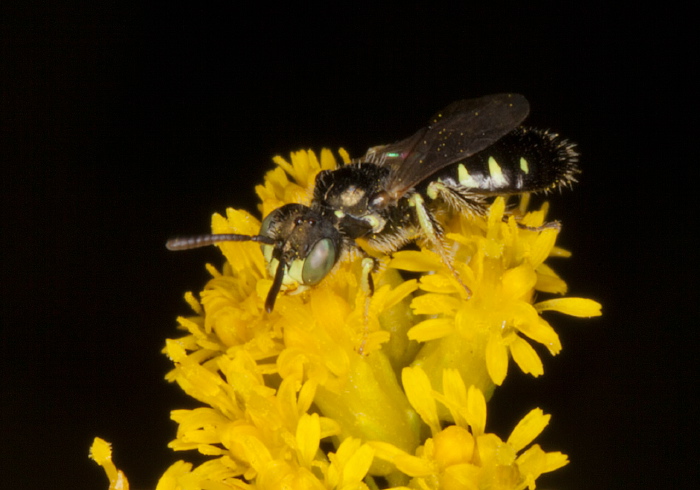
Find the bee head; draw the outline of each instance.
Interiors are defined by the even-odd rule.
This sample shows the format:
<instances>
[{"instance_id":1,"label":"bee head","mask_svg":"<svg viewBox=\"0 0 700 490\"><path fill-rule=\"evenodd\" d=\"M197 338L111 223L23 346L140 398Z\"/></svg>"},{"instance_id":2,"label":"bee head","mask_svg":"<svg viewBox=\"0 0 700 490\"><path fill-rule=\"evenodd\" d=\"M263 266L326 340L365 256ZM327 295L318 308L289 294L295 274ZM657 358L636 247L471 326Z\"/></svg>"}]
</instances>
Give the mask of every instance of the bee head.
<instances>
[{"instance_id":1,"label":"bee head","mask_svg":"<svg viewBox=\"0 0 700 490\"><path fill-rule=\"evenodd\" d=\"M261 227L260 235L274 239L274 244L263 243L262 250L268 264L269 273L274 279L266 301L266 311L272 311L276 297L282 286L297 287L301 286L303 290L320 282L331 270L340 256L342 241L340 233L333 223L311 208L298 204L287 204L270 213L264 220Z\"/></svg>"},{"instance_id":2,"label":"bee head","mask_svg":"<svg viewBox=\"0 0 700 490\"><path fill-rule=\"evenodd\" d=\"M296 289L300 291L318 283L330 272L340 256L342 243L342 237L334 224L319 213L306 206L298 204L287 204L273 211L263 220L259 235L219 234L201 235L171 239L165 245L170 250L183 250L202 247L225 241L250 241L259 242L268 265L268 271L274 279L265 303L267 313L273 310L276 298L283 286Z\"/></svg>"}]
</instances>

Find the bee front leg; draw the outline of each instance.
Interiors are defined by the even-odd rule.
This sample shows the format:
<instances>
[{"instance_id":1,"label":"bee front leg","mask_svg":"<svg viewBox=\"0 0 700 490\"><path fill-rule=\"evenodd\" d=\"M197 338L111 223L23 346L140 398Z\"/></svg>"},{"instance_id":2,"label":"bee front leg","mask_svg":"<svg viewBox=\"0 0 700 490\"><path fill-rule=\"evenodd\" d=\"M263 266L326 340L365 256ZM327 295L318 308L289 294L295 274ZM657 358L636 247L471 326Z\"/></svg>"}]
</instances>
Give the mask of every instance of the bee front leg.
<instances>
[{"instance_id":1,"label":"bee front leg","mask_svg":"<svg viewBox=\"0 0 700 490\"><path fill-rule=\"evenodd\" d=\"M374 282L372 274L376 270L378 263L375 258L369 257L362 258L361 269L360 287L364 294L363 321L363 330L362 339L356 351L362 356L364 353L369 333L369 320L371 299L374 294L375 288Z\"/></svg>"},{"instance_id":2,"label":"bee front leg","mask_svg":"<svg viewBox=\"0 0 700 490\"><path fill-rule=\"evenodd\" d=\"M375 288L374 282L372 274L376 270L378 262L374 258L370 257L366 257L362 260L361 279L361 286L366 295L370 298L373 296Z\"/></svg>"}]
</instances>

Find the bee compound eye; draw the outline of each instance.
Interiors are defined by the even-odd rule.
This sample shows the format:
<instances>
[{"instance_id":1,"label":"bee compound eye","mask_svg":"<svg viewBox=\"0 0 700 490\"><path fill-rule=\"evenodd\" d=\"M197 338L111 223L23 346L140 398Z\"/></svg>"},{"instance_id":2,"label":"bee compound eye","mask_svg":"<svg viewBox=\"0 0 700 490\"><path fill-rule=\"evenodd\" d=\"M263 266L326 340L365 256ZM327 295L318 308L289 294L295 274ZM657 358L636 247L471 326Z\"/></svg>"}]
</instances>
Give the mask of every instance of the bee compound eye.
<instances>
[{"instance_id":1,"label":"bee compound eye","mask_svg":"<svg viewBox=\"0 0 700 490\"><path fill-rule=\"evenodd\" d=\"M273 223L277 218L277 216L280 214L278 208L267 215L262 222L259 234L265 236L269 236L268 233Z\"/></svg>"},{"instance_id":2,"label":"bee compound eye","mask_svg":"<svg viewBox=\"0 0 700 490\"><path fill-rule=\"evenodd\" d=\"M337 252L334 242L327 237L316 242L309 253L304 260L302 272L302 279L304 284L313 285L321 281L329 272L335 263Z\"/></svg>"}]
</instances>

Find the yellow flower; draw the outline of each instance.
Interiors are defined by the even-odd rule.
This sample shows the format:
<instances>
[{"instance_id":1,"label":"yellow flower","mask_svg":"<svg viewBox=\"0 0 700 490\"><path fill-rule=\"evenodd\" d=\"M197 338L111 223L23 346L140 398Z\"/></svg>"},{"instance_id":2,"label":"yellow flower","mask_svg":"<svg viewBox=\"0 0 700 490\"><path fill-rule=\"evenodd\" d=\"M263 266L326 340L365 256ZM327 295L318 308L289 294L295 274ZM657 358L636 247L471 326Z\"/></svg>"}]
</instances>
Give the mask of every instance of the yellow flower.
<instances>
[{"instance_id":1,"label":"yellow flower","mask_svg":"<svg viewBox=\"0 0 700 490\"><path fill-rule=\"evenodd\" d=\"M338 166L332 152L324 148L321 152L320 161L313 151L299 151L291 154L291 162L288 162L278 155L273 160L279 166L266 174L264 185L256 186L256 191L262 202L260 209L263 216L267 216L269 213L287 203L295 203L308 204L311 200L316 175L322 170L333 170ZM350 163L350 158L346 151L342 149L339 152L344 164Z\"/></svg>"},{"instance_id":2,"label":"yellow flower","mask_svg":"<svg viewBox=\"0 0 700 490\"><path fill-rule=\"evenodd\" d=\"M473 295L466 302L464 289L436 255L428 250L396 252L391 267L425 273L435 270L435 274L421 276L420 288L426 293L415 298L412 303L414 314L428 317L409 330L408 338L425 344L412 365L423 367L435 384L440 387L443 368L456 368L470 382L488 394L506 378L509 357L513 358L522 371L538 376L544 373L540 357L525 338L543 344L553 355L561 350L560 340L553 328L538 314L542 311L555 310L577 316L600 316L600 304L587 299L577 298L558 299L532 304L536 291L562 293L566 292L566 284L543 262L550 256L568 254L554 246L559 227L543 227L546 209L525 215L520 221L533 229L520 229L513 216L504 221L505 201L498 197L491 208L488 218L479 224L481 229L475 230L474 220L462 215L456 215L448 225L448 238L454 240L455 267Z\"/></svg>"},{"instance_id":3,"label":"yellow flower","mask_svg":"<svg viewBox=\"0 0 700 490\"><path fill-rule=\"evenodd\" d=\"M558 228L543 226L546 209L520 215L521 228L511 215L504 221L505 203L497 198L487 218L444 215L447 243L460 279L423 242L419 251L400 251L390 257L378 257L372 295L364 282L369 263L362 253L350 250L318 285L305 289L286 284L271 313L265 313L265 299L273 283L259 245L252 242L223 242L218 244L227 261L221 270L208 266L212 278L197 299L193 293L185 296L196 315L177 319L186 335L166 342L165 352L175 364L167 378L203 404L199 409L173 411L171 417L178 425L177 437L169 444L175 451L196 450L210 459L197 467L181 461L172 465L160 479L158 490L229 488L266 489L289 488L358 489L411 484L423 488L477 488L502 483L506 489L533 486L536 477L566 463L566 457L529 445L549 419L536 410L527 416L505 442L486 432L486 397L505 378L509 356L525 372L542 375L542 363L527 339L543 344L555 355L561 348L556 332L539 314L550 309L578 316L600 315L600 305L587 299L563 298L534 303L535 292L564 293L567 285L544 262L548 257L569 255L555 246ZM331 152L324 150L319 160L313 152L292 153L291 163L277 156L278 167L267 174L264 185L256 187L263 217L287 202L309 203L317 173L338 167ZM258 234L261 222L247 212L228 209L226 217L215 215L212 222L213 233ZM96 441L93 451L115 488L125 488L126 480ZM419 279L403 280L400 270L419 272ZM348 155L340 150L344 164L350 163Z\"/></svg>"},{"instance_id":4,"label":"yellow flower","mask_svg":"<svg viewBox=\"0 0 700 490\"><path fill-rule=\"evenodd\" d=\"M104 468L110 482L109 490L129 490L128 482L123 472L118 470L112 461L111 447L109 443L100 438L96 437L90 449L90 457L98 464Z\"/></svg>"},{"instance_id":5,"label":"yellow flower","mask_svg":"<svg viewBox=\"0 0 700 490\"><path fill-rule=\"evenodd\" d=\"M567 456L559 452L544 452L538 444L527 448L547 425L550 418L539 409L532 410L519 422L505 442L494 434L485 432L486 418L486 401L482 392L473 386L467 390L457 370L446 369L443 373L444 393L433 392L427 375L419 368L406 368L403 372L403 382L411 403L431 430L432 437L427 439L412 455L384 442L370 442L378 457L391 462L403 473L412 478L408 484L412 488L453 490L487 488L514 489L535 488L535 480L542 474L560 468L568 463ZM438 402L451 412L455 423L442 429L438 423L439 417L437 407Z\"/></svg>"}]
</instances>

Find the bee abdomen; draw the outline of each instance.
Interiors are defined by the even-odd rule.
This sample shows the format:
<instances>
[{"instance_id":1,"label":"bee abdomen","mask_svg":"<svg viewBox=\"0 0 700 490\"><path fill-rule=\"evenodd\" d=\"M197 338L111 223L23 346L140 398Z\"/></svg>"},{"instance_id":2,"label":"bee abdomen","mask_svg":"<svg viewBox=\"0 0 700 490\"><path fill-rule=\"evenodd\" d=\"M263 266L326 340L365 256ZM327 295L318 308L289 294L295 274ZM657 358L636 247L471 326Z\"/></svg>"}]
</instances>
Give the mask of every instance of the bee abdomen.
<instances>
[{"instance_id":1,"label":"bee abdomen","mask_svg":"<svg viewBox=\"0 0 700 490\"><path fill-rule=\"evenodd\" d=\"M518 127L491 146L459 163L452 166L442 180L452 181L477 193L488 194L505 194L544 191L559 187L572 185L580 171L577 165L579 155L575 148L575 144L550 131L524 127Z\"/></svg>"}]
</instances>

